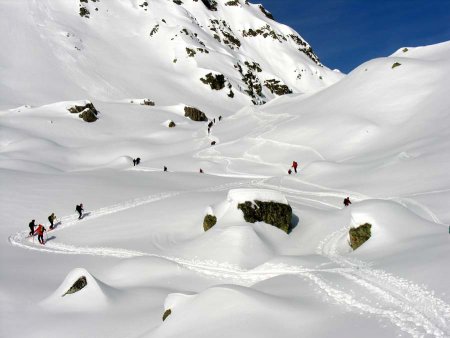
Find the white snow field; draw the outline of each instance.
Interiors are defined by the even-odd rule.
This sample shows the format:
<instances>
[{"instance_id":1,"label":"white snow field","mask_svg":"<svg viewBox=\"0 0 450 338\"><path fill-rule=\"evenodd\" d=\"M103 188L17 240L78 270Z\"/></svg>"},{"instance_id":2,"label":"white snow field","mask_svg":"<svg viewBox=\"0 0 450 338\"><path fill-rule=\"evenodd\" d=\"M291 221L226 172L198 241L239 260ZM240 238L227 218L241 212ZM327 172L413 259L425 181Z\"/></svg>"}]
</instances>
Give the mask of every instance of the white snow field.
<instances>
[{"instance_id":1,"label":"white snow field","mask_svg":"<svg viewBox=\"0 0 450 338\"><path fill-rule=\"evenodd\" d=\"M299 34L267 17L259 7L242 1L217 1L217 12L207 8L208 1L117 1L9 0L1 2L0 108L0 337L77 337L133 338L180 337L347 337L450 337L450 174L450 41L431 46L402 48L389 57L368 61L346 76L322 66ZM255 200L289 204L293 211L290 234L263 222L247 223L237 204ZM45 246L29 235L28 223L33 219L49 228L47 217L53 212L57 215L56 228L46 234ZM349 244L349 228L371 223L371 237L354 252ZM99 112L96 121L89 124L67 109L91 101ZM195 122L184 116L184 106L198 107L214 122L208 134L207 122ZM209 73L225 75L225 87L215 91L198 79ZM276 78L294 93L281 96L284 86L272 91L263 83ZM217 216L217 224L205 233L202 222L206 213ZM86 215L79 221L74 206L83 202ZM66 293L82 279L87 284L78 292ZM295 159L299 164L298 174L286 173ZM82 7L90 11L89 18L78 15ZM347 208L342 203L347 196L353 203ZM141 165L133 166L132 159L141 157Z\"/></svg>"}]
</instances>

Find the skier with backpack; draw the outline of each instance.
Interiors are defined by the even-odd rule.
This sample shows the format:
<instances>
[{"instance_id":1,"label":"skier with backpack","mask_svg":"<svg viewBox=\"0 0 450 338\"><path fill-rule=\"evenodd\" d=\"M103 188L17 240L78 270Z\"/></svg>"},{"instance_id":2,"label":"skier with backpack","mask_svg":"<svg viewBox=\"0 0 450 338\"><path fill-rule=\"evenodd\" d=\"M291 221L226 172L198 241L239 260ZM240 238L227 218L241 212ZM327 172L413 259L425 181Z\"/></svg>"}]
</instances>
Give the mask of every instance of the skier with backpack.
<instances>
[{"instance_id":1,"label":"skier with backpack","mask_svg":"<svg viewBox=\"0 0 450 338\"><path fill-rule=\"evenodd\" d=\"M53 229L54 227L54 222L56 219L56 217L54 213L52 213L48 218L48 219L50 223L50 227L48 228Z\"/></svg>"},{"instance_id":2,"label":"skier with backpack","mask_svg":"<svg viewBox=\"0 0 450 338\"><path fill-rule=\"evenodd\" d=\"M34 218L29 224L30 231L29 236L30 234L30 237L34 235L34 229L36 226Z\"/></svg>"},{"instance_id":3,"label":"skier with backpack","mask_svg":"<svg viewBox=\"0 0 450 338\"><path fill-rule=\"evenodd\" d=\"M346 199L345 197L343 204L344 202L345 207L350 206L348 205L352 204L349 197L347 197Z\"/></svg>"},{"instance_id":4,"label":"skier with backpack","mask_svg":"<svg viewBox=\"0 0 450 338\"><path fill-rule=\"evenodd\" d=\"M82 212L84 211L83 206L83 205L84 204L80 203L81 204L76 206L76 210L79 214L79 218L77 219L82 219Z\"/></svg>"},{"instance_id":5,"label":"skier with backpack","mask_svg":"<svg viewBox=\"0 0 450 338\"><path fill-rule=\"evenodd\" d=\"M38 240L40 244L45 245L45 242L43 237L44 231L46 231L45 227L41 224L39 224L37 230L36 228L36 232L38 235Z\"/></svg>"},{"instance_id":6,"label":"skier with backpack","mask_svg":"<svg viewBox=\"0 0 450 338\"><path fill-rule=\"evenodd\" d=\"M298 163L295 161L293 161L292 167L294 170L296 174L297 172Z\"/></svg>"}]
</instances>

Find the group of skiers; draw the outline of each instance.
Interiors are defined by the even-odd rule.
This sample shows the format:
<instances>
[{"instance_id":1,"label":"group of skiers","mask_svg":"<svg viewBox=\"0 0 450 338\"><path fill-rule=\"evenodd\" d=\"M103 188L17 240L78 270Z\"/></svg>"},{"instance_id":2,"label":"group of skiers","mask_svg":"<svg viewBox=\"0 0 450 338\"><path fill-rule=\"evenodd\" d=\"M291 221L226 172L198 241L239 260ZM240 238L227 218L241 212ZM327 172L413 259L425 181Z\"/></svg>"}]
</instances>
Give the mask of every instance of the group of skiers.
<instances>
[{"instance_id":1,"label":"group of skiers","mask_svg":"<svg viewBox=\"0 0 450 338\"><path fill-rule=\"evenodd\" d=\"M141 161L142 160L138 157L139 158L133 159L133 166L139 165Z\"/></svg>"},{"instance_id":2,"label":"group of skiers","mask_svg":"<svg viewBox=\"0 0 450 338\"><path fill-rule=\"evenodd\" d=\"M210 134L211 130L211 129L216 122L216 120L214 117L213 120L211 120L208 124L208 135ZM222 120L222 116L219 116L218 119L218 121L221 121Z\"/></svg>"},{"instance_id":3,"label":"group of skiers","mask_svg":"<svg viewBox=\"0 0 450 338\"><path fill-rule=\"evenodd\" d=\"M44 232L47 232L47 229L41 224L36 224L36 222L34 218L29 224L30 232L29 231L29 236L31 237L37 234L39 243L43 245L45 244L44 236ZM55 227L55 222L57 218L53 212L52 212L50 216L48 216L48 220L50 224L49 229L49 231L54 229ZM78 219L82 219L83 215L84 208L82 203L80 203L80 204L76 206L76 211L77 211L79 215Z\"/></svg>"}]
</instances>

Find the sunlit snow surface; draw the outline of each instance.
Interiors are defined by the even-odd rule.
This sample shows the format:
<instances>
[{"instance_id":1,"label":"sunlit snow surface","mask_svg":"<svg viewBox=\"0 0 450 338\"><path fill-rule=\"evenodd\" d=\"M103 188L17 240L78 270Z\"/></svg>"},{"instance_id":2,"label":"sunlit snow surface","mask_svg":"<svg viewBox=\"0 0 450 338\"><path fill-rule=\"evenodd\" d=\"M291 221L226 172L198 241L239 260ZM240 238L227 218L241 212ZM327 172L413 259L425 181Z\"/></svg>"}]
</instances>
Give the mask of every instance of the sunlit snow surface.
<instances>
[{"instance_id":1,"label":"sunlit snow surface","mask_svg":"<svg viewBox=\"0 0 450 338\"><path fill-rule=\"evenodd\" d=\"M139 80L123 78L128 70L111 72L110 88L99 81L120 58L117 54L91 65L88 61L103 54L91 48L81 71L92 70L88 78L73 76L74 69L53 69L45 79L41 73L68 63L66 59L57 65L46 53L61 57L55 26L78 28L78 3L67 5L44 1L5 3L29 30L15 39L38 45L35 34L54 34L55 51L38 46L34 59L13 64L15 55L2 55L1 104L7 108L0 111L0 207L1 222L0 337L386 337L450 337L449 257L450 147L450 97L450 43L400 50L391 56L366 62L339 82L319 92L278 98L261 107L249 106L242 96L236 101L211 96L191 84L180 84L171 94L166 89L179 75L164 67L160 72L174 78L158 84L146 81L147 70ZM247 224L235 204L246 199L287 201L293 208L293 230L289 235L265 223ZM93 32L87 41L107 53L112 42L129 44L133 42L105 36L106 1L101 1L86 23L97 29L80 28L79 35ZM58 217L56 229L48 232L45 247L27 236L30 219L44 224L53 211ZM99 120L89 125L66 110L67 106L89 98L100 112ZM372 224L372 238L353 253L348 244L348 228L368 222ZM208 136L206 124L185 119L183 106L192 102L201 106L216 123ZM217 214L218 224L205 234L202 224L206 212ZM79 277L86 277L88 285L77 293L62 296ZM161 1L138 18L145 22L166 8ZM158 103L153 107L130 103L130 99L148 97ZM72 10L76 14L70 23L56 20L62 12ZM75 205L83 202L87 215L80 221L75 213ZM126 0L120 6L129 7L126 18L142 8ZM185 7L172 4L177 13L203 4L186 1ZM299 163L299 173L288 176L287 172L294 159ZM267 20L257 8L250 8L256 20ZM210 11L198 10L195 14L201 21ZM347 195L354 204L345 209L342 202ZM134 168L131 159L141 157L142 164ZM162 314L169 308L173 312L163 323ZM119 5L111 5L110 15L116 15ZM42 26L36 30L31 20L38 20ZM167 128L168 121L173 119L177 127ZM120 49L132 59L132 50ZM16 74L18 92L12 86ZM25 63L30 67L16 73ZM396 61L402 66L391 68Z\"/></svg>"}]
</instances>

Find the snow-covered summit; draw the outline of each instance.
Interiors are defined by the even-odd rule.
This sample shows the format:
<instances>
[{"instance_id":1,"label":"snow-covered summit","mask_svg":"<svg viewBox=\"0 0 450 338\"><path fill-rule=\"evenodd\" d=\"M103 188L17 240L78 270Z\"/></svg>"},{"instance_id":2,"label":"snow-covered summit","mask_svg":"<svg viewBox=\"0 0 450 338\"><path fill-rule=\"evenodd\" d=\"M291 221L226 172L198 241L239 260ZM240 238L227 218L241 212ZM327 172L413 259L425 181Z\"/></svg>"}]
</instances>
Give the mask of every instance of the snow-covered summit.
<instances>
[{"instance_id":1,"label":"snow-covered summit","mask_svg":"<svg viewBox=\"0 0 450 338\"><path fill-rule=\"evenodd\" d=\"M254 5L245 0L227 1L176 1L158 0L94 1L41 0L25 2L9 2L2 5L1 21L2 33L1 42L6 52L0 56L0 64L8 66L1 69L0 104L8 107L26 104L39 104L84 98L107 100L119 100L136 97L148 97L158 104L171 105L181 102L202 107L226 105L231 111L245 104L262 104L277 96L292 92L314 92L338 81L343 76L323 66L309 44L292 29L271 19L271 14L260 5ZM199 98L208 98L209 104ZM47 85L41 86L44 79Z\"/></svg>"}]
</instances>

